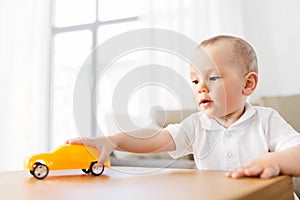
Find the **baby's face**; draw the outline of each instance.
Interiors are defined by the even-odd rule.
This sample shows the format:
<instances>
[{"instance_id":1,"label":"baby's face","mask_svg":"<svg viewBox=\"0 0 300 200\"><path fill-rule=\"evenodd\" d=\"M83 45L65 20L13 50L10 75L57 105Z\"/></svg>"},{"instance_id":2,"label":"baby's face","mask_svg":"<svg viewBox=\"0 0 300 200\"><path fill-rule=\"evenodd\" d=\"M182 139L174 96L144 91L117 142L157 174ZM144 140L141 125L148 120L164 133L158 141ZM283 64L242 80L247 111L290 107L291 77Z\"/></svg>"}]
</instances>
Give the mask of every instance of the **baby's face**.
<instances>
[{"instance_id":1,"label":"baby's face","mask_svg":"<svg viewBox=\"0 0 300 200\"><path fill-rule=\"evenodd\" d=\"M190 77L192 82L193 90L199 110L203 112L210 117L221 118L234 113L244 107L246 98L242 93L244 85L244 75L239 64L235 60L232 54L234 52L230 50L229 45L224 42L220 42L218 45L211 45L203 48L211 60L202 62L198 62L196 68L190 66Z\"/></svg>"}]
</instances>

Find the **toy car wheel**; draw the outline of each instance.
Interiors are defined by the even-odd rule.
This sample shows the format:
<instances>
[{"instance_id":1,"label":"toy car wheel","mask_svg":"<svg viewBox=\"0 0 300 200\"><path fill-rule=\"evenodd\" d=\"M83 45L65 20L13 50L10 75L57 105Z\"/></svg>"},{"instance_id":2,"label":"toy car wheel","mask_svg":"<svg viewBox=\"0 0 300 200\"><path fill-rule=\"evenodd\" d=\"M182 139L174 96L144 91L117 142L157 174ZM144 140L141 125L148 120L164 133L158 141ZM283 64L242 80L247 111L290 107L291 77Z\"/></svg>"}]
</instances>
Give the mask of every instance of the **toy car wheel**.
<instances>
[{"instance_id":1,"label":"toy car wheel","mask_svg":"<svg viewBox=\"0 0 300 200\"><path fill-rule=\"evenodd\" d=\"M87 174L91 173L90 172L90 170L88 169L82 169L83 172Z\"/></svg>"},{"instance_id":2,"label":"toy car wheel","mask_svg":"<svg viewBox=\"0 0 300 200\"><path fill-rule=\"evenodd\" d=\"M98 176L102 174L104 170L104 166L101 166L98 162L94 162L92 163L91 164L90 169L91 173L95 176Z\"/></svg>"},{"instance_id":3,"label":"toy car wheel","mask_svg":"<svg viewBox=\"0 0 300 200\"><path fill-rule=\"evenodd\" d=\"M48 175L49 171L48 167L45 165L40 163L36 163L38 164L35 164L33 171L33 176L38 179L43 179Z\"/></svg>"},{"instance_id":4,"label":"toy car wheel","mask_svg":"<svg viewBox=\"0 0 300 200\"><path fill-rule=\"evenodd\" d=\"M37 166L35 165L41 164L43 163L37 162L35 164L34 162L33 169ZM31 175L35 175L34 174L33 170L31 170L29 171Z\"/></svg>"}]
</instances>

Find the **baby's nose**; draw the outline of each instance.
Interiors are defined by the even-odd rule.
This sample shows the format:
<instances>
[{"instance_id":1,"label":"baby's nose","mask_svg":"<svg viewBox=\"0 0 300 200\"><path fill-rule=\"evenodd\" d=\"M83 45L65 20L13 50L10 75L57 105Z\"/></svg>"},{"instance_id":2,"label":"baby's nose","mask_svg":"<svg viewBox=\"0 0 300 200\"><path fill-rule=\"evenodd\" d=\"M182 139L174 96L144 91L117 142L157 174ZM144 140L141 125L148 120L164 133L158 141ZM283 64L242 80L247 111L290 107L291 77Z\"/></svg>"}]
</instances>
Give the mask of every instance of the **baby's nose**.
<instances>
[{"instance_id":1,"label":"baby's nose","mask_svg":"<svg viewBox=\"0 0 300 200\"><path fill-rule=\"evenodd\" d=\"M209 91L206 83L204 83L206 82L202 80L200 81L199 82L198 93L207 93Z\"/></svg>"}]
</instances>

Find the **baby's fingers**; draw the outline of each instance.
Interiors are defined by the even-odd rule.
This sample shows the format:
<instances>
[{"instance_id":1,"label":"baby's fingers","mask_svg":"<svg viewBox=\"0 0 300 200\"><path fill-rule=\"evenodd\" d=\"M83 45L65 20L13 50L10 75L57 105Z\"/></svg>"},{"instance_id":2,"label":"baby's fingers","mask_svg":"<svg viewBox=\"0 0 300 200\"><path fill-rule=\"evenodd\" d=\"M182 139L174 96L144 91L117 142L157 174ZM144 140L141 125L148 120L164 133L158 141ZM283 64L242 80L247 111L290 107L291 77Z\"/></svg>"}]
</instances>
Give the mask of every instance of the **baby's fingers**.
<instances>
[{"instance_id":1,"label":"baby's fingers","mask_svg":"<svg viewBox=\"0 0 300 200\"><path fill-rule=\"evenodd\" d=\"M244 176L245 176L244 169L242 167L238 167L240 168L237 168L232 171L226 173L227 178L228 177L235 178L240 178Z\"/></svg>"},{"instance_id":2,"label":"baby's fingers","mask_svg":"<svg viewBox=\"0 0 300 200\"><path fill-rule=\"evenodd\" d=\"M107 149L108 148L102 148L100 154L99 161L97 162L103 166L105 162L108 158L112 151Z\"/></svg>"},{"instance_id":3,"label":"baby's fingers","mask_svg":"<svg viewBox=\"0 0 300 200\"><path fill-rule=\"evenodd\" d=\"M275 168L265 168L261 174L260 175L261 178L265 178L265 179L273 177L278 175L280 171Z\"/></svg>"},{"instance_id":4,"label":"baby's fingers","mask_svg":"<svg viewBox=\"0 0 300 200\"><path fill-rule=\"evenodd\" d=\"M248 176L258 176L263 172L263 168L257 165L255 166L250 166L246 168L245 168L244 172L245 170L245 175Z\"/></svg>"},{"instance_id":5,"label":"baby's fingers","mask_svg":"<svg viewBox=\"0 0 300 200\"><path fill-rule=\"evenodd\" d=\"M253 165L255 166L245 166L237 168L231 171L226 173L226 176L229 177L235 178L239 178L247 176L258 176L262 173L263 169L263 168L257 165Z\"/></svg>"},{"instance_id":6,"label":"baby's fingers","mask_svg":"<svg viewBox=\"0 0 300 200\"><path fill-rule=\"evenodd\" d=\"M66 141L66 144L83 144L84 142L83 143L83 138L73 138L75 139L70 139Z\"/></svg>"}]
</instances>

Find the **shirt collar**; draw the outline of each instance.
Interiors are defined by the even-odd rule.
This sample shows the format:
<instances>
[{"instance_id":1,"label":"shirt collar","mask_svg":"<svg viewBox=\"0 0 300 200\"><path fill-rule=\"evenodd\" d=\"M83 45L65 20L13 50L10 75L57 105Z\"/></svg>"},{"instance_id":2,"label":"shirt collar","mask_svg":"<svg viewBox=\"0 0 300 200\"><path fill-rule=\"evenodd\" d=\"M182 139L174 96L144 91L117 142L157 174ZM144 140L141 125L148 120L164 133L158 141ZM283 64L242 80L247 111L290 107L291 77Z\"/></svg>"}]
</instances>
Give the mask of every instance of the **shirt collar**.
<instances>
[{"instance_id":1,"label":"shirt collar","mask_svg":"<svg viewBox=\"0 0 300 200\"><path fill-rule=\"evenodd\" d=\"M251 118L255 113L256 112L254 108L250 104L246 103L245 106L245 111L243 115L234 123L229 127L226 129L235 129L240 127L243 123L244 122ZM202 127L207 130L225 130L226 128L219 124L214 118L209 118L205 114L201 115L200 119Z\"/></svg>"}]
</instances>

